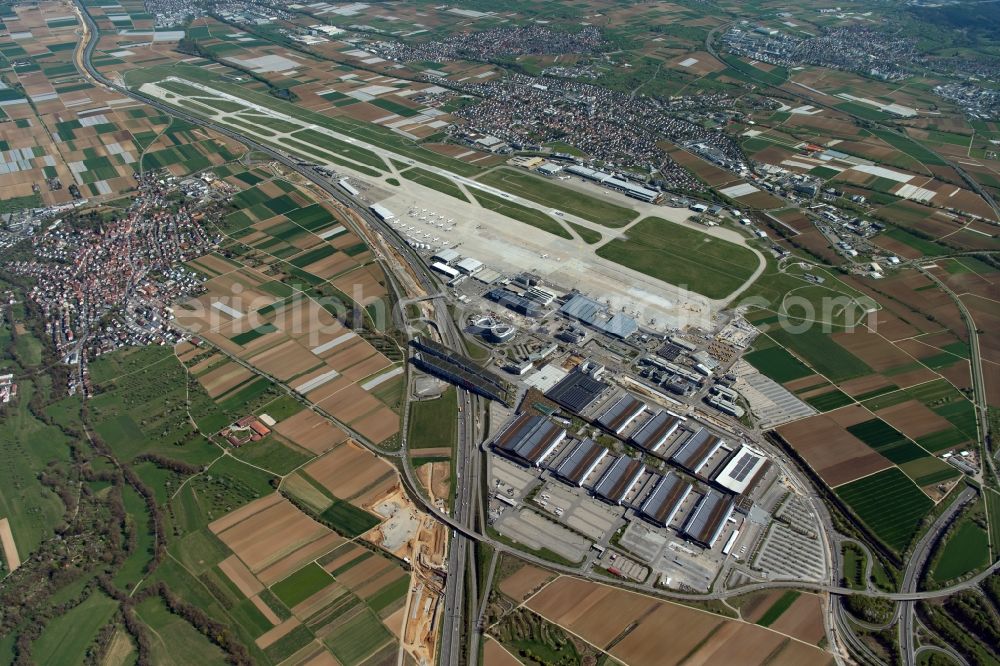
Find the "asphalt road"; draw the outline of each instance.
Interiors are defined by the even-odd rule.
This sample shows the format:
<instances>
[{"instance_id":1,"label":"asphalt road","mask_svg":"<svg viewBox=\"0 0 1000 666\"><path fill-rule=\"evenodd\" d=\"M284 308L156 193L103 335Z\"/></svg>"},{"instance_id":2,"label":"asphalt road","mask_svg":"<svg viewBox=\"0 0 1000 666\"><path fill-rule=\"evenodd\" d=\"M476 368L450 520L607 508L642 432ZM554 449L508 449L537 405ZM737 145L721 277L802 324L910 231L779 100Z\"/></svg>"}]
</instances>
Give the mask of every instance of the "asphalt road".
<instances>
[{"instance_id":1,"label":"asphalt road","mask_svg":"<svg viewBox=\"0 0 1000 666\"><path fill-rule=\"evenodd\" d=\"M981 436L985 440L989 431L988 408L979 339L980 333L970 312L963 301L941 280L930 271L917 265L916 269L931 280L954 301L960 312L968 330L974 394L974 403ZM983 450L983 463L987 464L995 478L996 472L993 455L997 452L988 451L984 443Z\"/></svg>"},{"instance_id":2,"label":"asphalt road","mask_svg":"<svg viewBox=\"0 0 1000 666\"><path fill-rule=\"evenodd\" d=\"M934 545L941 534L951 523L962 508L977 497L977 493L972 487L966 487L945 511L940 515L917 543L909 560L903 576L901 592L915 592ZM900 603L898 632L900 649L904 666L916 666L916 657L914 643L914 609L915 601L907 600Z\"/></svg>"}]
</instances>

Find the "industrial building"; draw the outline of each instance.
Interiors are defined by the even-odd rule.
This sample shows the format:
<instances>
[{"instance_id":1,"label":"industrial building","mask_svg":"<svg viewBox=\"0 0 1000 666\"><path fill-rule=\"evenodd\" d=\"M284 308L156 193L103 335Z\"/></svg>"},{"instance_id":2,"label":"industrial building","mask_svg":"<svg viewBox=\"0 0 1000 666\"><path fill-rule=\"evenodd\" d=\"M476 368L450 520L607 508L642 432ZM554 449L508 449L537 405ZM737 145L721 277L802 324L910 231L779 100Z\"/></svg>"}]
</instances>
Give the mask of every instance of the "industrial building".
<instances>
[{"instance_id":1,"label":"industrial building","mask_svg":"<svg viewBox=\"0 0 1000 666\"><path fill-rule=\"evenodd\" d=\"M532 286L525 290L523 297L534 302L543 307L549 306L555 300L556 295L546 290L536 286Z\"/></svg>"},{"instance_id":2,"label":"industrial building","mask_svg":"<svg viewBox=\"0 0 1000 666\"><path fill-rule=\"evenodd\" d=\"M470 359L455 353L436 342L424 337L416 337L410 343L417 351L411 361L421 369L483 396L510 405L514 397L510 385L498 375L484 368Z\"/></svg>"},{"instance_id":3,"label":"industrial building","mask_svg":"<svg viewBox=\"0 0 1000 666\"><path fill-rule=\"evenodd\" d=\"M460 254L455 250L450 248L446 248L439 251L432 256L432 260L445 264L450 264L460 258Z\"/></svg>"},{"instance_id":4,"label":"industrial building","mask_svg":"<svg viewBox=\"0 0 1000 666\"><path fill-rule=\"evenodd\" d=\"M671 457L671 461L694 474L698 474L700 470L708 460L725 443L721 439L706 429L701 428L686 440L681 446Z\"/></svg>"},{"instance_id":5,"label":"industrial building","mask_svg":"<svg viewBox=\"0 0 1000 666\"><path fill-rule=\"evenodd\" d=\"M618 435L623 431L639 416L647 409L647 405L630 394L624 394L607 407L600 415L597 420L598 424L613 434Z\"/></svg>"},{"instance_id":6,"label":"industrial building","mask_svg":"<svg viewBox=\"0 0 1000 666\"><path fill-rule=\"evenodd\" d=\"M530 466L538 467L566 437L566 431L544 417L525 412L508 422L494 439L493 446L498 452Z\"/></svg>"},{"instance_id":7,"label":"industrial building","mask_svg":"<svg viewBox=\"0 0 1000 666\"><path fill-rule=\"evenodd\" d=\"M645 468L641 461L627 456L621 456L611 464L598 481L593 488L595 495L611 503L620 505L629 494L644 472Z\"/></svg>"},{"instance_id":8,"label":"industrial building","mask_svg":"<svg viewBox=\"0 0 1000 666\"><path fill-rule=\"evenodd\" d=\"M369 210L381 220L386 222L396 218L395 214L385 207L379 204L374 204L369 207Z\"/></svg>"},{"instance_id":9,"label":"industrial building","mask_svg":"<svg viewBox=\"0 0 1000 666\"><path fill-rule=\"evenodd\" d=\"M497 323L485 331L483 336L486 340L495 344L500 344L510 340L517 334L517 327L504 323Z\"/></svg>"},{"instance_id":10,"label":"industrial building","mask_svg":"<svg viewBox=\"0 0 1000 666\"><path fill-rule=\"evenodd\" d=\"M537 318L541 317L545 315L545 310L533 301L517 294L507 289L497 287L487 292L485 297L522 315Z\"/></svg>"},{"instance_id":11,"label":"industrial building","mask_svg":"<svg viewBox=\"0 0 1000 666\"><path fill-rule=\"evenodd\" d=\"M610 174L578 165L566 167L567 172L622 192L629 196L648 202L654 202L660 196L660 192L634 184Z\"/></svg>"},{"instance_id":12,"label":"industrial building","mask_svg":"<svg viewBox=\"0 0 1000 666\"><path fill-rule=\"evenodd\" d=\"M575 294L560 308L560 312L566 316L580 321L601 331L611 336L622 339L626 339L638 331L638 323L631 317L618 313L609 316L606 307L597 301L580 294Z\"/></svg>"},{"instance_id":13,"label":"industrial building","mask_svg":"<svg viewBox=\"0 0 1000 666\"><path fill-rule=\"evenodd\" d=\"M683 419L667 410L660 410L644 424L634 432L630 438L631 442L640 448L650 452L657 452L665 443L670 436L676 431Z\"/></svg>"},{"instance_id":14,"label":"industrial building","mask_svg":"<svg viewBox=\"0 0 1000 666\"><path fill-rule=\"evenodd\" d=\"M672 521L681 505L690 493L693 485L672 472L660 477L653 490L640 506L640 513L653 523L662 527L667 527Z\"/></svg>"},{"instance_id":15,"label":"industrial building","mask_svg":"<svg viewBox=\"0 0 1000 666\"><path fill-rule=\"evenodd\" d=\"M357 196L361 193L349 183L346 178L338 180L338 185L348 193L353 196Z\"/></svg>"},{"instance_id":16,"label":"industrial building","mask_svg":"<svg viewBox=\"0 0 1000 666\"><path fill-rule=\"evenodd\" d=\"M483 263L475 259L467 257L457 262L455 266L459 271L467 275L472 275L482 270L484 266Z\"/></svg>"},{"instance_id":17,"label":"industrial building","mask_svg":"<svg viewBox=\"0 0 1000 666\"><path fill-rule=\"evenodd\" d=\"M746 494L752 491L754 486L758 483L771 464L764 454L747 446L741 446L715 477L713 481L722 487L736 494Z\"/></svg>"},{"instance_id":18,"label":"industrial building","mask_svg":"<svg viewBox=\"0 0 1000 666\"><path fill-rule=\"evenodd\" d=\"M449 280L457 278L460 274L457 270L441 262L435 262L431 264L431 268L444 276Z\"/></svg>"},{"instance_id":19,"label":"industrial building","mask_svg":"<svg viewBox=\"0 0 1000 666\"><path fill-rule=\"evenodd\" d=\"M581 488L585 480L589 477L608 454L607 449L588 438L579 442L571 449L569 453L553 470L555 474L567 482Z\"/></svg>"},{"instance_id":20,"label":"industrial building","mask_svg":"<svg viewBox=\"0 0 1000 666\"><path fill-rule=\"evenodd\" d=\"M574 325L568 325L559 331L556 336L560 340L574 344L581 344L586 339L587 333L583 328L579 328Z\"/></svg>"},{"instance_id":21,"label":"industrial building","mask_svg":"<svg viewBox=\"0 0 1000 666\"><path fill-rule=\"evenodd\" d=\"M723 530L726 522L732 514L734 505L732 496L724 494L715 490L709 490L701 499L686 521L682 532L692 540L708 548L712 547Z\"/></svg>"},{"instance_id":22,"label":"industrial building","mask_svg":"<svg viewBox=\"0 0 1000 666\"><path fill-rule=\"evenodd\" d=\"M581 369L576 369L565 377L544 394L550 399L574 413L578 414L594 403L610 386L579 370Z\"/></svg>"},{"instance_id":23,"label":"industrial building","mask_svg":"<svg viewBox=\"0 0 1000 666\"><path fill-rule=\"evenodd\" d=\"M602 183L606 180L612 178L611 174L591 169L587 167L579 165L573 165L566 168L566 171L573 174L595 182Z\"/></svg>"},{"instance_id":24,"label":"industrial building","mask_svg":"<svg viewBox=\"0 0 1000 666\"><path fill-rule=\"evenodd\" d=\"M605 186L622 192L628 196L650 203L656 202L660 195L659 191L646 188L616 177L613 177L601 183Z\"/></svg>"}]
</instances>

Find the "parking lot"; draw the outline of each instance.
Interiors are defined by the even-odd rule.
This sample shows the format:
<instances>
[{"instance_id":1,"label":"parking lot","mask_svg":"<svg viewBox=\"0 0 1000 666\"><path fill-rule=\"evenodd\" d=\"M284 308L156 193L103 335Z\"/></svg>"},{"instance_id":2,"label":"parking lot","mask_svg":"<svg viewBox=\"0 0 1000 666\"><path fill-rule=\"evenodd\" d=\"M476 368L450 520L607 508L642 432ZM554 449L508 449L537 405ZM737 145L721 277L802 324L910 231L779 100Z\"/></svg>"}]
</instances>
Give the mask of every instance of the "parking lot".
<instances>
[{"instance_id":1,"label":"parking lot","mask_svg":"<svg viewBox=\"0 0 1000 666\"><path fill-rule=\"evenodd\" d=\"M569 527L586 535L596 541L603 542L615 532L622 522L624 508L611 506L591 497L584 489L571 487L554 480L548 480L534 500L539 507L552 514L555 518Z\"/></svg>"},{"instance_id":2,"label":"parking lot","mask_svg":"<svg viewBox=\"0 0 1000 666\"><path fill-rule=\"evenodd\" d=\"M491 491L517 501L521 500L529 488L537 482L537 472L517 465L500 456L489 456L492 474L492 482Z\"/></svg>"},{"instance_id":3,"label":"parking lot","mask_svg":"<svg viewBox=\"0 0 1000 666\"><path fill-rule=\"evenodd\" d=\"M735 388L747 400L754 415L758 417L761 430L769 429L787 422L815 414L816 410L799 399L779 384L759 372L745 361L740 361L732 367L738 378Z\"/></svg>"},{"instance_id":4,"label":"parking lot","mask_svg":"<svg viewBox=\"0 0 1000 666\"><path fill-rule=\"evenodd\" d=\"M753 568L768 572L771 579L786 579L820 581L824 579L826 568L826 558L822 542L816 533L814 517L803 499L799 495L790 494L775 513L775 518L762 543L753 561Z\"/></svg>"},{"instance_id":5,"label":"parking lot","mask_svg":"<svg viewBox=\"0 0 1000 666\"><path fill-rule=\"evenodd\" d=\"M541 515L530 509L515 509L511 508L504 511L500 517L494 524L495 529L502 535L536 550L545 548L572 562L579 562L592 544L587 539L560 525L550 518Z\"/></svg>"},{"instance_id":6,"label":"parking lot","mask_svg":"<svg viewBox=\"0 0 1000 666\"><path fill-rule=\"evenodd\" d=\"M707 551L682 541L666 529L656 528L640 520L633 520L625 530L619 540L619 545L642 560L650 562L653 573L659 576L661 586L673 588L688 588L699 591L707 591L721 568L722 559Z\"/></svg>"}]
</instances>

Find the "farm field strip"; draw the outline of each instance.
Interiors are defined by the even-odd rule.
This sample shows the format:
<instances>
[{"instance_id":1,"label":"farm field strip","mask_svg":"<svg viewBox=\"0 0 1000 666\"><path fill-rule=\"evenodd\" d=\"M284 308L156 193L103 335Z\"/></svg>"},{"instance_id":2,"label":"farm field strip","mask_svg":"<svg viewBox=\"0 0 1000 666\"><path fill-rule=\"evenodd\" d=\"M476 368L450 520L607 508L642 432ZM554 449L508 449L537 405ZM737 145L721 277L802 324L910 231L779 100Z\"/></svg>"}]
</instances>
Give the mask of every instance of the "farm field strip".
<instances>
[{"instance_id":1,"label":"farm field strip","mask_svg":"<svg viewBox=\"0 0 1000 666\"><path fill-rule=\"evenodd\" d=\"M635 666L652 666L680 661L687 655L699 663L794 664L809 656L818 657L822 652L817 646L804 643L798 638L739 620L733 620L702 610L619 589L597 582L560 576L529 597L522 605L557 626L602 651L607 647L609 654L622 662ZM676 628L669 653L664 654L665 644L655 637L664 627Z\"/></svg>"},{"instance_id":2,"label":"farm field strip","mask_svg":"<svg viewBox=\"0 0 1000 666\"><path fill-rule=\"evenodd\" d=\"M216 556L218 575L232 582L232 590L258 609L267 624L259 624L251 630L256 643L272 658L284 653L288 644L317 639L334 654L350 656L347 663L357 663L391 643L397 645L388 624L389 618L399 611L409 589L411 577L396 561L335 535L295 507L277 492L243 506L209 525L227 547ZM354 627L373 639L348 641L354 631L344 632L344 626ZM347 554L348 563L334 567L329 564L345 559L340 553Z\"/></svg>"},{"instance_id":3,"label":"farm field strip","mask_svg":"<svg viewBox=\"0 0 1000 666\"><path fill-rule=\"evenodd\" d=\"M880 538L895 551L902 553L915 536L921 520L934 504L915 484L898 469L891 468L838 487L835 492L850 506L864 523Z\"/></svg>"}]
</instances>

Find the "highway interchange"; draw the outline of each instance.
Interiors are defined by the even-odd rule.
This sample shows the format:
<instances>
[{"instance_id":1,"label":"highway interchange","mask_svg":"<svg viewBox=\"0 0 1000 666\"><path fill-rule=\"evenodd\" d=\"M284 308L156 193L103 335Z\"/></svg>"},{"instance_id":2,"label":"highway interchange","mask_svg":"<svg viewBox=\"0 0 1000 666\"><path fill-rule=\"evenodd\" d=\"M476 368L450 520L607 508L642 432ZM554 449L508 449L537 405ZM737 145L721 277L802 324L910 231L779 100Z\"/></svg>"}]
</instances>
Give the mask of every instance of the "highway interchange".
<instances>
[{"instance_id":1,"label":"highway interchange","mask_svg":"<svg viewBox=\"0 0 1000 666\"><path fill-rule=\"evenodd\" d=\"M460 389L455 458L456 491L451 514L439 510L421 491L407 451L405 416L401 449L397 451L383 450L312 403L305 404L346 430L357 441L382 456L396 460L409 495L421 507L452 531L444 596L439 664L476 664L480 623L499 554L512 554L525 561L567 575L591 578L589 571L551 562L498 541L486 533L482 497L484 465L480 445L488 433L487 410L482 398ZM915 664L917 655L929 647L914 648L915 621L913 608L916 601L943 597L976 585L1000 568L1000 561L959 584L935 590L917 591L917 585L937 536L949 525L951 519L976 493L967 487L939 517L916 546L906 568L899 593L869 588L860 590L829 583L817 584L775 580L742 586L737 590L714 589L705 595L668 591L646 583L618 582L620 587L664 598L693 601L723 599L756 591L793 587L833 595L826 618L828 636L842 639L847 653L867 661L880 662L854 633L840 601L843 596L861 595L899 602L889 627L896 624L905 665ZM98 28L79 0L74 0L85 31L75 59L80 71L101 85L174 116L232 138L297 172L362 219L357 231L370 240L376 232L432 302L441 296L439 282L416 253L391 228L361 204L298 159L261 144L233 130L149 98L109 81L94 68L91 61L99 36ZM841 538L829 538L835 533L823 502L783 456L777 456L784 472L800 486L823 521L832 571L839 572ZM984 433L987 425L977 330L961 300L932 274L922 269L953 297L960 307L970 330L976 407ZM443 303L435 303L433 323L444 345L457 352L465 352L464 339ZM475 547L485 545L494 551L484 580L480 582ZM391 288L400 299L399 276L394 277L393 257L381 256ZM231 358L292 394L290 387L230 354ZM993 456L986 456L991 470L995 474ZM842 664L844 655L835 649L834 656ZM402 319L402 306L393 315Z\"/></svg>"}]
</instances>

